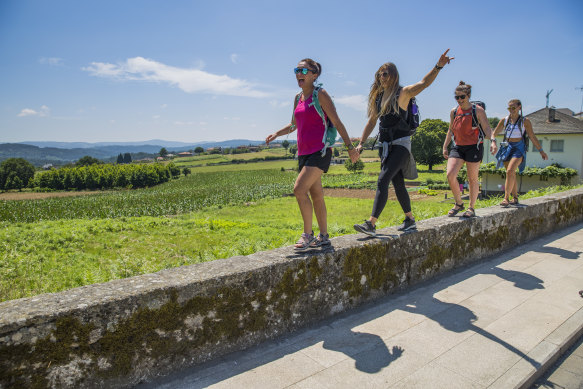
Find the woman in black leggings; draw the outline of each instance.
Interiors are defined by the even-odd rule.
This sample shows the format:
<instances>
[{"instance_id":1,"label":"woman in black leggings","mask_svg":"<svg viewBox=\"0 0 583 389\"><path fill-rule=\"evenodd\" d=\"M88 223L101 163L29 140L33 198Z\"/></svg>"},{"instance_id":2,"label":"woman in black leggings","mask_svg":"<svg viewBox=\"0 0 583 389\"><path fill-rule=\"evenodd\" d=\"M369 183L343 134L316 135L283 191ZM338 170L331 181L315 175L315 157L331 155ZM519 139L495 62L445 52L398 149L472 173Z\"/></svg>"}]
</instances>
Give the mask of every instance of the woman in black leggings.
<instances>
[{"instance_id":1,"label":"woman in black leggings","mask_svg":"<svg viewBox=\"0 0 583 389\"><path fill-rule=\"evenodd\" d=\"M363 223L353 225L356 230L372 236L376 236L376 223L387 202L389 182L393 183L398 200L405 214L405 219L398 229L404 231L416 228L415 220L411 211L411 204L404 180L406 171L415 169L415 163L412 157L410 131L409 127L406 122L408 105L411 98L415 97L432 83L441 69L454 58L447 56L449 49L442 54L437 63L421 81L415 84L401 87L399 83L399 74L395 65L389 62L381 66L376 73L368 99L368 120L359 143L356 149L361 153L364 143L371 133L379 119L379 153L381 157L381 171L378 178L376 194L370 218Z\"/></svg>"}]
</instances>

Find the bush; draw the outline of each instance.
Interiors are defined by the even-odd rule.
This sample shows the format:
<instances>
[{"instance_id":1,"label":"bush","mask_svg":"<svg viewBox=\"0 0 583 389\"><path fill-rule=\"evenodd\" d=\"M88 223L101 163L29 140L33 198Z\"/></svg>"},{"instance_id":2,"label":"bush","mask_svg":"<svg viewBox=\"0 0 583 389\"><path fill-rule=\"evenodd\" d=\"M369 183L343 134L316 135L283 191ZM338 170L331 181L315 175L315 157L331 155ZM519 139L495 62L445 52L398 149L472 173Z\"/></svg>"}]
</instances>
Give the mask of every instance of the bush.
<instances>
[{"instance_id":1,"label":"bush","mask_svg":"<svg viewBox=\"0 0 583 389\"><path fill-rule=\"evenodd\" d=\"M360 158L357 162L353 163L350 159L347 159L344 164L345 168L349 171L353 173L357 172L358 171L362 171L364 168L364 164Z\"/></svg>"}]
</instances>

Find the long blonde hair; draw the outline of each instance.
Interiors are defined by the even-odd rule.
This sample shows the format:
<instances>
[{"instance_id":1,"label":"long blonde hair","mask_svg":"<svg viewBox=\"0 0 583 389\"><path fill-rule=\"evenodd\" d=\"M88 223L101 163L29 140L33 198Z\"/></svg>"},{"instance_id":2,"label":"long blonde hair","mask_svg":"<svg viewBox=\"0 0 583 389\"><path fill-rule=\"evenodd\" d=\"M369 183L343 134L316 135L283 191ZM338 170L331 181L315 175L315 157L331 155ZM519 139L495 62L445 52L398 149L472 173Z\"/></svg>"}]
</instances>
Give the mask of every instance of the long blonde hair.
<instances>
[{"instance_id":1,"label":"long blonde hair","mask_svg":"<svg viewBox=\"0 0 583 389\"><path fill-rule=\"evenodd\" d=\"M390 112L399 112L398 98L397 95L400 88L399 79L399 74L396 66L393 62L389 62L382 65L375 74L375 78L370 90L368 102L368 117L371 118L376 113L377 117L383 116ZM380 112L376 112L376 101L380 94L384 92L384 89L381 83L381 75L385 71L390 74L388 76L390 83L388 90L389 94L385 103L381 107Z\"/></svg>"}]
</instances>

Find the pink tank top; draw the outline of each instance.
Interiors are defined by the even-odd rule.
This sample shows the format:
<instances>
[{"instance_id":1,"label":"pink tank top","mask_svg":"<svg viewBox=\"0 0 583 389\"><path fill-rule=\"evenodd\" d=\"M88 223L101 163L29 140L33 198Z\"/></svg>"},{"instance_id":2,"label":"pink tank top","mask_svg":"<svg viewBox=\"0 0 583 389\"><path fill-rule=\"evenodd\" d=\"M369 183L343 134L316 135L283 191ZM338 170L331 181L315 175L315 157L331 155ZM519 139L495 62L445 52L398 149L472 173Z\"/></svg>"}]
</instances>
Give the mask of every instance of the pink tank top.
<instances>
[{"instance_id":1,"label":"pink tank top","mask_svg":"<svg viewBox=\"0 0 583 389\"><path fill-rule=\"evenodd\" d=\"M294 112L297 129L298 155L306 155L321 151L324 146L323 140L325 129L323 121L314 106L308 106L312 101L312 95L307 100L303 101L299 100Z\"/></svg>"}]
</instances>

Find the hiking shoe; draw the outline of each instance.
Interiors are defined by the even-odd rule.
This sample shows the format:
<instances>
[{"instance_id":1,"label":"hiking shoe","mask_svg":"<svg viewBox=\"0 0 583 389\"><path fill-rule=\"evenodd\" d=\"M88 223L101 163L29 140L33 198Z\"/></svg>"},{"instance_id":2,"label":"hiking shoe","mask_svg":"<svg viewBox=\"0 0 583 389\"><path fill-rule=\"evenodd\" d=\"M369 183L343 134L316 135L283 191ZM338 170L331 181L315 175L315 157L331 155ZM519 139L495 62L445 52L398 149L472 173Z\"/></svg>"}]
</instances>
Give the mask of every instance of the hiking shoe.
<instances>
[{"instance_id":1,"label":"hiking shoe","mask_svg":"<svg viewBox=\"0 0 583 389\"><path fill-rule=\"evenodd\" d=\"M371 220L365 220L365 222L361 224L356 224L354 225L354 229L359 232L366 234L370 236L376 236L376 229L374 225L369 221Z\"/></svg>"},{"instance_id":2,"label":"hiking shoe","mask_svg":"<svg viewBox=\"0 0 583 389\"><path fill-rule=\"evenodd\" d=\"M416 224L415 220L410 218L407 216L404 220L403 222L398 228L399 231L406 231L414 229L416 229Z\"/></svg>"},{"instance_id":3,"label":"hiking shoe","mask_svg":"<svg viewBox=\"0 0 583 389\"><path fill-rule=\"evenodd\" d=\"M331 242L329 238L329 234L324 235L320 233L312 242L309 247L316 247L327 246L331 244Z\"/></svg>"},{"instance_id":4,"label":"hiking shoe","mask_svg":"<svg viewBox=\"0 0 583 389\"><path fill-rule=\"evenodd\" d=\"M310 248L310 244L315 240L315 238L312 231L312 234L304 233L303 232L300 238L296 243L294 247L296 251L305 251L309 249Z\"/></svg>"}]
</instances>

